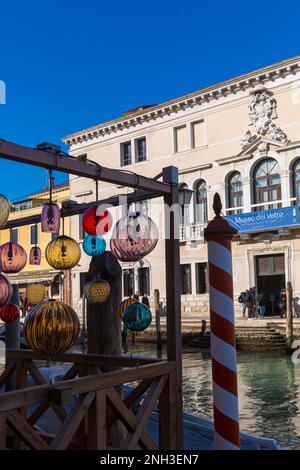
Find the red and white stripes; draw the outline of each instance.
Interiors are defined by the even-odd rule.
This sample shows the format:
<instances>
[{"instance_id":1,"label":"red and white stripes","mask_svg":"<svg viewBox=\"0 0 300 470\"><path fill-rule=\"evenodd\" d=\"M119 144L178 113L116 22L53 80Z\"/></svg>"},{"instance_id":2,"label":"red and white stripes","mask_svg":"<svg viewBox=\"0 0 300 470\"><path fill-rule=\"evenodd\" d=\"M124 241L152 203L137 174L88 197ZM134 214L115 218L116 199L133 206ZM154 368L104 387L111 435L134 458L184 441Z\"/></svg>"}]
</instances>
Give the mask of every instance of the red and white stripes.
<instances>
[{"instance_id":1,"label":"red and white stripes","mask_svg":"<svg viewBox=\"0 0 300 470\"><path fill-rule=\"evenodd\" d=\"M220 215L221 205L219 195L215 195L214 206L216 214L215 219L209 223L204 235L208 245L209 285L210 311L211 344L213 387L214 418L215 428L215 447L219 450L240 450L240 439L238 405L236 353L234 321L233 294L231 240L236 232Z\"/></svg>"}]
</instances>

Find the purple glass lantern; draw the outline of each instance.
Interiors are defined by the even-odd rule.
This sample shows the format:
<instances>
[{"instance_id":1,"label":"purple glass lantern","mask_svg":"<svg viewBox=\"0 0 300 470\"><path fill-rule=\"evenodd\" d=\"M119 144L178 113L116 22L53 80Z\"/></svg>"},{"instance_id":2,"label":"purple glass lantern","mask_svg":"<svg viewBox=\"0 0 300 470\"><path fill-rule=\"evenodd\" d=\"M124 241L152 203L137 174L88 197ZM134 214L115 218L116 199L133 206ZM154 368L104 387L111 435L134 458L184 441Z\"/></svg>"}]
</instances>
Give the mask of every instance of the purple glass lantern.
<instances>
[{"instance_id":1,"label":"purple glass lantern","mask_svg":"<svg viewBox=\"0 0 300 470\"><path fill-rule=\"evenodd\" d=\"M55 233L59 233L60 227L60 220L61 214L59 206L57 204L50 202L50 203L43 206L41 218L41 228L42 232Z\"/></svg>"},{"instance_id":2,"label":"purple glass lantern","mask_svg":"<svg viewBox=\"0 0 300 470\"><path fill-rule=\"evenodd\" d=\"M19 244L11 242L7 242L0 247L0 268L2 272L7 273L11 273L11 274L20 272L25 266L27 261L27 255L25 251Z\"/></svg>"},{"instance_id":3,"label":"purple glass lantern","mask_svg":"<svg viewBox=\"0 0 300 470\"><path fill-rule=\"evenodd\" d=\"M41 249L37 246L33 246L30 251L29 262L30 265L40 265L41 261Z\"/></svg>"},{"instance_id":4,"label":"purple glass lantern","mask_svg":"<svg viewBox=\"0 0 300 470\"><path fill-rule=\"evenodd\" d=\"M7 279L4 275L0 274L0 308L1 308L9 302L11 298L12 294L12 286L8 279Z\"/></svg>"},{"instance_id":5,"label":"purple glass lantern","mask_svg":"<svg viewBox=\"0 0 300 470\"><path fill-rule=\"evenodd\" d=\"M156 246L158 239L158 230L156 224L148 217L137 212L123 217L118 221L114 228L111 240L110 241L110 247L112 252L116 258L123 262L138 261L150 253Z\"/></svg>"}]
</instances>

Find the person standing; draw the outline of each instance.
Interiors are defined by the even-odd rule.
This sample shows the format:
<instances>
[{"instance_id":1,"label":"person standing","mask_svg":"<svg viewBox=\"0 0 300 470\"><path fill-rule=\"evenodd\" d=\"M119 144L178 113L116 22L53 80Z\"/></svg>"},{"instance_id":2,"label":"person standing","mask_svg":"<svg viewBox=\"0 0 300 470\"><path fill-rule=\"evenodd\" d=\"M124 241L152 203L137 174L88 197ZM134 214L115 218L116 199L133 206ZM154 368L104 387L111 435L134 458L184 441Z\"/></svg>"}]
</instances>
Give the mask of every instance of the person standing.
<instances>
[{"instance_id":1,"label":"person standing","mask_svg":"<svg viewBox=\"0 0 300 470\"><path fill-rule=\"evenodd\" d=\"M264 318L266 311L266 301L263 293L261 292L258 296L257 301L258 299L258 306L259 316L260 318Z\"/></svg>"},{"instance_id":2,"label":"person standing","mask_svg":"<svg viewBox=\"0 0 300 470\"><path fill-rule=\"evenodd\" d=\"M242 305L242 317L245 321L246 317L247 301L248 296L246 291L242 291L244 292L241 292L238 298L239 303L243 304ZM248 314L249 316L249 313Z\"/></svg>"},{"instance_id":3,"label":"person standing","mask_svg":"<svg viewBox=\"0 0 300 470\"><path fill-rule=\"evenodd\" d=\"M279 295L279 300L278 304L280 313L280 318L283 318L285 316L286 308L286 293L285 289L281 289L280 296Z\"/></svg>"},{"instance_id":4,"label":"person standing","mask_svg":"<svg viewBox=\"0 0 300 470\"><path fill-rule=\"evenodd\" d=\"M150 304L147 294L143 294L143 296L141 302L149 308L150 306Z\"/></svg>"}]
</instances>

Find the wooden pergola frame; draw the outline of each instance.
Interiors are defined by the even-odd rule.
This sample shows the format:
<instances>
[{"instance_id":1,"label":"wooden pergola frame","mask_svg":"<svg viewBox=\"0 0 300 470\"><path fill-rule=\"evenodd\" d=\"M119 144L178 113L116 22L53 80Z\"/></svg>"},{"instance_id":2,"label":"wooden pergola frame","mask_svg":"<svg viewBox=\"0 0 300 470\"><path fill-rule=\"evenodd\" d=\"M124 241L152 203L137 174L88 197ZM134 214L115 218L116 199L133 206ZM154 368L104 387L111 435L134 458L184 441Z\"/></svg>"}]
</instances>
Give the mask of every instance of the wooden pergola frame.
<instances>
[{"instance_id":1,"label":"wooden pergola frame","mask_svg":"<svg viewBox=\"0 0 300 470\"><path fill-rule=\"evenodd\" d=\"M159 449L183 449L182 386L181 321L179 243L173 210L165 215L165 222L169 227L169 236L165 241L166 295L167 345L167 361L159 361L153 358L152 365L139 366L136 362L128 360L125 363L131 367L130 374L123 370L117 371L110 376L106 374L102 375L106 388L104 393L100 378L91 377L92 382L89 387L88 379L84 383L83 391L90 395L90 406L94 399L98 405L103 407L103 400L109 399L114 409L118 409L117 414L122 415L134 435L129 440L131 444L141 442L141 426L145 424L141 416L141 423L134 424L132 416L124 408L124 404L119 403L114 393L114 384L126 383L126 374L129 381L134 379L133 365L137 367L135 375L149 381L153 376L157 382L150 384L153 389L153 407L159 397L160 428ZM163 168L161 175L162 181L116 169L108 168L64 154L55 146L42 145L46 149L24 147L0 139L0 158L63 172L95 180L104 181L111 184L134 188L134 192L126 196L130 201L164 197L164 203L171 207L178 202L178 169L172 166ZM20 417L15 415L15 409L21 408L24 401L19 390L5 393L0 399L0 429L3 424L3 417L10 413L8 421L12 430L21 426ZM19 352L11 350L8 354L15 365L17 373L17 383L23 385L24 381L18 375L26 367L33 372L39 383L40 378L30 361L42 357L33 353ZM81 213L88 207L98 203L94 202L87 204L67 204L63 209L63 216L70 216ZM40 215L8 221L6 228L11 228L40 221ZM27 389L28 404L39 396L44 398L46 393L49 402L49 390L31 391ZM101 429L97 435L95 448L105 448ZM115 196L99 202L118 206L119 196ZM24 431L23 442L28 443L30 431L27 422L23 422ZM9 370L5 371L0 383L4 383L13 370L11 365ZM84 380L79 378L69 384L71 390L78 390L77 381ZM124 359L110 358L123 368ZM73 357L74 365L82 359ZM108 360L100 357L98 365ZM10 406L6 405L5 395L9 400ZM96 367L92 360L89 368ZM94 422L94 429L98 429L98 424ZM64 360L63 355L56 360ZM60 445L55 437L55 444ZM146 367L144 375L141 370ZM120 374L120 380L115 378ZM68 379L73 378L69 373ZM140 395L136 392L136 399ZM149 400L151 405L151 394Z\"/></svg>"}]
</instances>

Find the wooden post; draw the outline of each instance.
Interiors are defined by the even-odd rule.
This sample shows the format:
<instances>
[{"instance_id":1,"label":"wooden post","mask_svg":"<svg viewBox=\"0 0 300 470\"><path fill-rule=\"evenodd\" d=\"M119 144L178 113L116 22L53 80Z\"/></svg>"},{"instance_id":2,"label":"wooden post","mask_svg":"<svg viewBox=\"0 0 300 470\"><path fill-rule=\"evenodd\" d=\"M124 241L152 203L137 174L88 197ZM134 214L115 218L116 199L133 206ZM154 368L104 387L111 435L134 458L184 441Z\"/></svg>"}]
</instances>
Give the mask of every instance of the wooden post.
<instances>
[{"instance_id":1,"label":"wooden post","mask_svg":"<svg viewBox=\"0 0 300 470\"><path fill-rule=\"evenodd\" d=\"M20 317L12 323L5 323L5 350L12 349L20 349ZM11 302L19 306L19 288L17 284L13 284L13 292ZM11 380L6 386L6 391L12 390L16 388L16 379L15 374L12 374ZM7 368L11 360L6 357L5 363Z\"/></svg>"},{"instance_id":2,"label":"wooden post","mask_svg":"<svg viewBox=\"0 0 300 470\"><path fill-rule=\"evenodd\" d=\"M87 276L87 282L95 279L98 277L107 281L110 286L110 292L108 300L101 304L91 304L87 303L87 341L88 353L116 356L121 355L122 348L121 339L121 320L117 313L117 310L122 300L122 270L118 261L111 252L107 251L102 255L92 258ZM119 422L111 428L108 436L109 440L108 444L113 447L118 447L123 437L123 429ZM104 372L111 371L117 369L114 366L108 365L100 368ZM102 437L97 437L103 443Z\"/></svg>"},{"instance_id":3,"label":"wooden post","mask_svg":"<svg viewBox=\"0 0 300 470\"><path fill-rule=\"evenodd\" d=\"M160 296L159 291L158 289L154 289L154 307L155 311L156 327L156 333L157 353L157 357L161 358L162 354L162 346L161 335L160 314Z\"/></svg>"},{"instance_id":4,"label":"wooden post","mask_svg":"<svg viewBox=\"0 0 300 470\"><path fill-rule=\"evenodd\" d=\"M287 282L286 291L286 338L287 346L290 348L292 344L293 338L293 305L292 307L293 295L292 286L291 282Z\"/></svg>"},{"instance_id":5,"label":"wooden post","mask_svg":"<svg viewBox=\"0 0 300 470\"><path fill-rule=\"evenodd\" d=\"M166 309L167 331L167 354L168 360L176 362L176 372L172 378L170 377L164 389L160 405L160 448L173 450L175 449L179 450L183 448L183 432L182 395L182 364L181 341L181 308L180 285L180 268L179 235L180 207L178 203L178 172L177 168L171 166L163 169L163 182L171 184L172 190L170 194L164 196L164 202L171 210L165 210L165 255L166 277Z\"/></svg>"}]
</instances>

